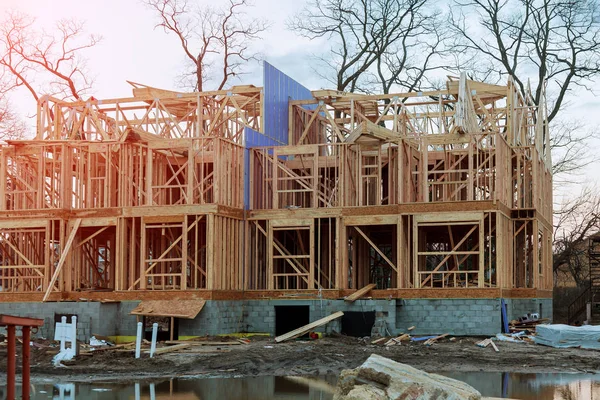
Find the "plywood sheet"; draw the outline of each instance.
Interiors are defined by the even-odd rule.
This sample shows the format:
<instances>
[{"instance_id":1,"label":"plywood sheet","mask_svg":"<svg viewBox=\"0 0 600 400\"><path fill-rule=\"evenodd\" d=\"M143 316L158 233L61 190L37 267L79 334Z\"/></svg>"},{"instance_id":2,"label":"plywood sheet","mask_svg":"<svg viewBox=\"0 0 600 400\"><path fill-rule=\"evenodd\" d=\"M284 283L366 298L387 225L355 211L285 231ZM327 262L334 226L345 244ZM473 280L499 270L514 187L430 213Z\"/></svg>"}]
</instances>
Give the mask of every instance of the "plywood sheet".
<instances>
[{"instance_id":1,"label":"plywood sheet","mask_svg":"<svg viewBox=\"0 0 600 400\"><path fill-rule=\"evenodd\" d=\"M154 316L174 317L179 318L194 319L205 305L205 300L149 300L143 301L136 307L129 313L133 315Z\"/></svg>"}]
</instances>

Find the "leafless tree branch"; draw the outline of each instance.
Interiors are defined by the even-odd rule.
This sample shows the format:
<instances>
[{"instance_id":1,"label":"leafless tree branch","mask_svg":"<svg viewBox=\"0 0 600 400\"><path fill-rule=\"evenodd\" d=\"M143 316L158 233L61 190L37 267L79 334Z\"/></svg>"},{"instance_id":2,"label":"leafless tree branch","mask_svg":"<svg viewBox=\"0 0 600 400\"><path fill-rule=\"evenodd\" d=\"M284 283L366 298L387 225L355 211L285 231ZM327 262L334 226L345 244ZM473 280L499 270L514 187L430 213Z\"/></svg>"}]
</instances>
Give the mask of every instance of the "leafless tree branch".
<instances>
[{"instance_id":1,"label":"leafless tree branch","mask_svg":"<svg viewBox=\"0 0 600 400\"><path fill-rule=\"evenodd\" d=\"M176 36L187 59L193 67L193 74L185 72L182 77L183 86L193 82L192 89L198 91L203 91L204 83L208 81L211 74L209 68L210 64L219 64L221 68L220 78L216 78L217 89L221 89L234 77L243 74L243 64L259 57L258 53L252 51L250 46L252 42L260 38L261 33L267 30L270 25L266 20L257 18L249 18L244 9L250 5L249 0L229 0L228 5L222 8L207 7L203 8L197 7L186 0L144 0L145 4L158 15L159 19L157 26Z\"/></svg>"}]
</instances>

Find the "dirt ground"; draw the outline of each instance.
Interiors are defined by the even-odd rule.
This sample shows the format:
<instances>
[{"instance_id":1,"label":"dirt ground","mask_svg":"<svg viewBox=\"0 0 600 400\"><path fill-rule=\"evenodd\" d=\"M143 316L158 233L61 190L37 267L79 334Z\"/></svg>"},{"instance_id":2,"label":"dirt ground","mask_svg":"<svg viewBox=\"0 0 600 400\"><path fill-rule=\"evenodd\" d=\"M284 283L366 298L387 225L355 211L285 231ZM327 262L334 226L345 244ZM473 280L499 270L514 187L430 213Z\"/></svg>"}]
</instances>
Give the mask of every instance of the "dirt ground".
<instances>
[{"instance_id":1,"label":"dirt ground","mask_svg":"<svg viewBox=\"0 0 600 400\"><path fill-rule=\"evenodd\" d=\"M420 342L404 342L400 345L386 347L381 344L371 345L372 339L365 340L356 338L338 336L309 341L299 340L276 344L272 338L252 337L249 344L230 346L206 346L158 355L151 359L147 355L135 360L133 352L111 351L76 358L65 366L54 367L51 363L53 348L32 348L31 365L32 381L48 380L57 381L124 381L160 377L192 377L281 375L315 375L338 374L341 370L358 366L371 354L375 353L429 372L459 371L546 372L595 372L600 370L600 352L578 349L558 349L532 344L501 342L497 344L500 351L496 353L491 347L481 348L474 344L483 338L458 338L454 341L442 340L429 347ZM0 372L6 372L6 346L0 348ZM20 354L20 344L16 347ZM190 351L203 351L196 354Z\"/></svg>"}]
</instances>

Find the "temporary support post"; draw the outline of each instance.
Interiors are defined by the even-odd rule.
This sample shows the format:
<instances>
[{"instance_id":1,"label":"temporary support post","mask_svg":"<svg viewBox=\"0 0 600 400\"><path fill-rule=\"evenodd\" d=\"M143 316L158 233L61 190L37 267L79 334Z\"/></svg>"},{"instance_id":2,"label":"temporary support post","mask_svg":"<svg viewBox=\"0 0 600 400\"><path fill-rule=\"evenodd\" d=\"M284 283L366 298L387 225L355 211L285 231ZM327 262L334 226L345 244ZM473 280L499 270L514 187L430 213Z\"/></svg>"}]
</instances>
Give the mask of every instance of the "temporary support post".
<instances>
[{"instance_id":1,"label":"temporary support post","mask_svg":"<svg viewBox=\"0 0 600 400\"><path fill-rule=\"evenodd\" d=\"M23 334L22 341L22 399L29 400L30 380L30 327L39 327L43 325L43 319L37 319L5 315L0 315L0 326L6 326L8 338L7 355L7 399L16 399L15 389L16 373L16 326L21 326Z\"/></svg>"},{"instance_id":2,"label":"temporary support post","mask_svg":"<svg viewBox=\"0 0 600 400\"><path fill-rule=\"evenodd\" d=\"M142 335L143 326L142 322L138 322L137 325L136 345L135 352L135 359L140 358Z\"/></svg>"},{"instance_id":3,"label":"temporary support post","mask_svg":"<svg viewBox=\"0 0 600 400\"><path fill-rule=\"evenodd\" d=\"M158 328L158 323L154 322L152 328L152 337L150 353L150 357L152 358L156 349L157 336Z\"/></svg>"}]
</instances>

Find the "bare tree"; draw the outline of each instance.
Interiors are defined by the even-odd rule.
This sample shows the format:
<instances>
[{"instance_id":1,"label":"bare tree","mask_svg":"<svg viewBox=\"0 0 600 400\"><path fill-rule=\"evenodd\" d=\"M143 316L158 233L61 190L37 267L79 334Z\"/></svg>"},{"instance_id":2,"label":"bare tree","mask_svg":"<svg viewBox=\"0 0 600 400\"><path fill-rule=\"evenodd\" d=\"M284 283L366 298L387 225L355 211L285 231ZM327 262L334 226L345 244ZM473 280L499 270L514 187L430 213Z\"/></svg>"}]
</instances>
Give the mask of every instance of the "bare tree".
<instances>
[{"instance_id":1,"label":"bare tree","mask_svg":"<svg viewBox=\"0 0 600 400\"><path fill-rule=\"evenodd\" d=\"M41 93L66 98L80 99L91 88L93 80L87 70L85 60L81 55L85 50L94 46L102 39L95 35L84 37L84 23L73 20L61 20L57 22L55 34L49 34L35 29L35 19L25 14L12 11L7 13L5 19L0 27L0 66L7 83L1 90L4 94L23 86L37 102Z\"/></svg>"},{"instance_id":2,"label":"bare tree","mask_svg":"<svg viewBox=\"0 0 600 400\"><path fill-rule=\"evenodd\" d=\"M444 48L442 36L439 32L439 12L433 8L433 2L429 0L313 0L302 12L288 21L289 28L310 39L325 38L331 45L319 59L327 73L320 74L341 91L369 91L379 86L377 90L388 94L392 86L397 85L409 90L418 89L428 77L427 73L442 66L435 64Z\"/></svg>"},{"instance_id":3,"label":"bare tree","mask_svg":"<svg viewBox=\"0 0 600 400\"><path fill-rule=\"evenodd\" d=\"M217 90L222 89L231 78L243 74L243 64L249 61L257 59L258 55L250 49L252 41L260 38L261 33L268 29L269 24L266 20L257 18L249 18L243 9L249 5L248 0L230 0L227 6L219 9L210 7L201 8L193 6L186 0L144 0L145 4L159 15L159 22L156 27L161 27L168 33L172 33L176 35L188 61L193 65L192 77L193 89L197 91L203 91L204 84L210 77L209 68L214 64L220 68Z\"/></svg>"},{"instance_id":4,"label":"bare tree","mask_svg":"<svg viewBox=\"0 0 600 400\"><path fill-rule=\"evenodd\" d=\"M0 94L0 140L15 139L22 139L26 134L26 123L18 117L10 106L9 98L4 94Z\"/></svg>"},{"instance_id":5,"label":"bare tree","mask_svg":"<svg viewBox=\"0 0 600 400\"><path fill-rule=\"evenodd\" d=\"M572 183L574 177L582 173L585 168L598 161L598 156L589 145L591 140L600 139L600 134L595 129L587 127L584 121L572 119L556 118L552 126L550 147L553 155L553 162L552 169L554 177L554 183L559 184Z\"/></svg>"},{"instance_id":6,"label":"bare tree","mask_svg":"<svg viewBox=\"0 0 600 400\"><path fill-rule=\"evenodd\" d=\"M580 195L561 205L555 215L554 248L553 269L555 273L560 269L567 271L573 278L578 286L582 286L589 278L588 238L600 231L600 196L596 189L585 188Z\"/></svg>"},{"instance_id":7,"label":"bare tree","mask_svg":"<svg viewBox=\"0 0 600 400\"><path fill-rule=\"evenodd\" d=\"M450 26L457 40L454 44L455 51L462 52L470 61L467 65L482 77L489 79L494 77L504 79L511 75L524 96L528 92L526 76L535 75L536 81L532 96L535 104L539 104L544 84L548 84L549 107L548 120L552 121L558 114L570 90L574 88L591 88L590 84L600 75L600 4L598 0L563 1L559 0L454 0L455 7L451 7Z\"/></svg>"},{"instance_id":8,"label":"bare tree","mask_svg":"<svg viewBox=\"0 0 600 400\"><path fill-rule=\"evenodd\" d=\"M492 80L504 80L510 75L521 93L539 106L544 90L548 96L548 120L551 124L551 148L553 155L554 183L564 184L591 163L598 161L598 156L590 151L590 140L598 137L598 133L586 127L584 122L564 119L561 112L568 104L570 92L576 89L591 90L591 85L600 75L600 2L596 0L563 1L559 0L455 0L449 16L453 36L458 39L453 43L453 50L463 55L465 63L479 79ZM560 267L567 270L578 284L582 283L587 272L587 258L585 251L588 236L597 232L600 228L599 220L600 198L596 192L588 189L566 203L560 205L555 209L554 266L555 271ZM529 89L528 76L535 76L533 90Z\"/></svg>"}]
</instances>

